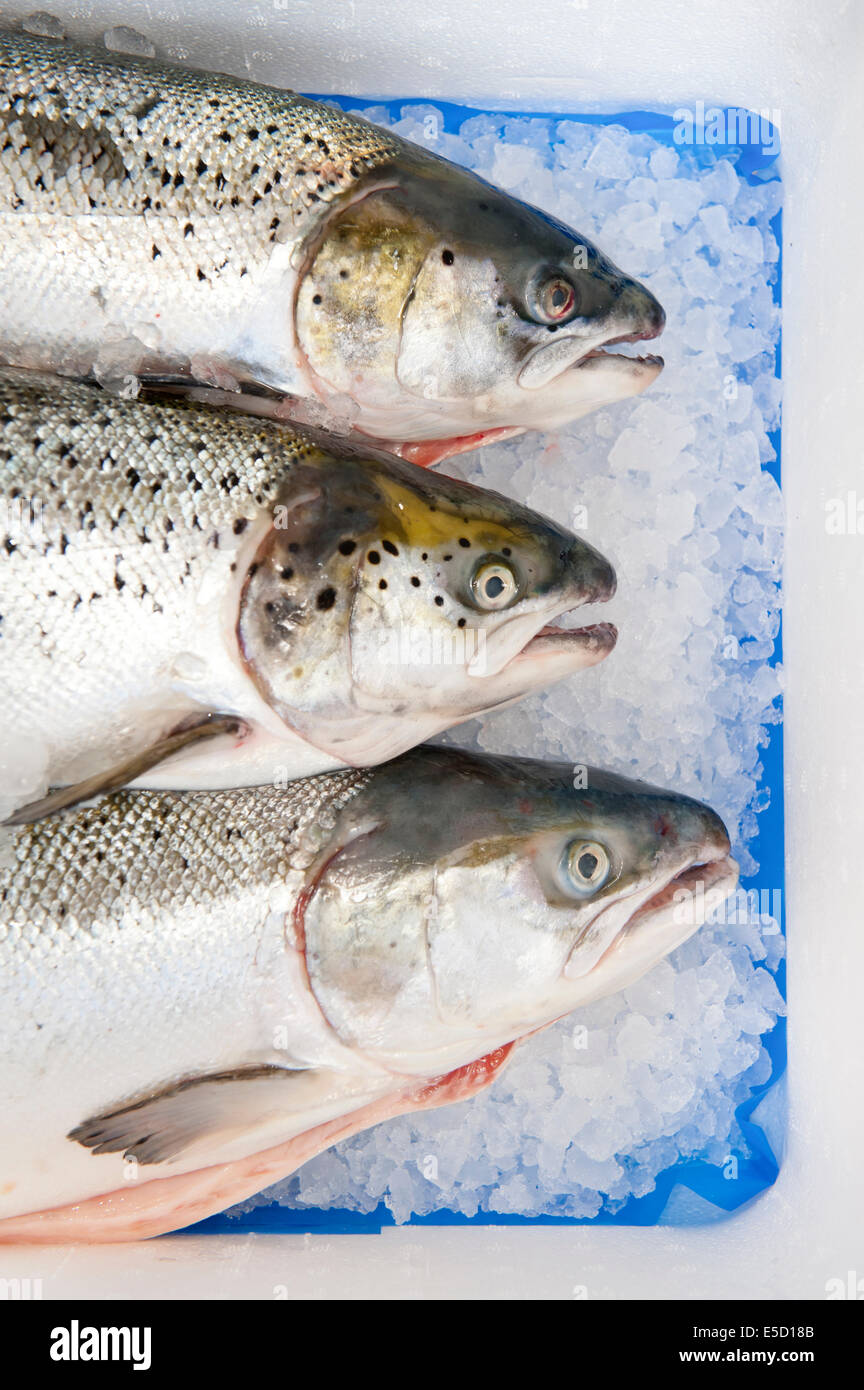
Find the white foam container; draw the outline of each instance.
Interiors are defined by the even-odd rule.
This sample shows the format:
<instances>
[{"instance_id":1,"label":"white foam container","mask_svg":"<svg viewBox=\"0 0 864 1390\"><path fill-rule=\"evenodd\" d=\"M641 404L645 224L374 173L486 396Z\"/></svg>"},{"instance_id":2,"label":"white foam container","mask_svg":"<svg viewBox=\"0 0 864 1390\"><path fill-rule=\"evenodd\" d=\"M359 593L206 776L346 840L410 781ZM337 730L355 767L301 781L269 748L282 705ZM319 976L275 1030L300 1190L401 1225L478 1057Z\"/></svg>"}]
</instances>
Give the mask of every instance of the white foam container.
<instances>
[{"instance_id":1,"label":"white foam container","mask_svg":"<svg viewBox=\"0 0 864 1390\"><path fill-rule=\"evenodd\" d=\"M45 0L44 7L65 20L70 37L93 39L115 24L128 24L194 63L305 91L450 99L480 106L564 111L669 110L698 101L780 113L784 185L783 472L788 517L785 620L786 708L787 922L789 938L789 1135L780 1177L752 1206L715 1225L691 1228L401 1227L373 1236L260 1236L169 1237L133 1246L2 1250L0 1274L41 1278L44 1297L305 1298L824 1298L829 1280L864 1279L864 1063L864 912L861 905L864 640L864 535L833 536L825 530L825 501L864 491L860 415L863 390L861 228L864 209L864 7L841 0L605 0L435 0L151 0ZM0 16L5 24L41 6L3 1Z\"/></svg>"}]
</instances>

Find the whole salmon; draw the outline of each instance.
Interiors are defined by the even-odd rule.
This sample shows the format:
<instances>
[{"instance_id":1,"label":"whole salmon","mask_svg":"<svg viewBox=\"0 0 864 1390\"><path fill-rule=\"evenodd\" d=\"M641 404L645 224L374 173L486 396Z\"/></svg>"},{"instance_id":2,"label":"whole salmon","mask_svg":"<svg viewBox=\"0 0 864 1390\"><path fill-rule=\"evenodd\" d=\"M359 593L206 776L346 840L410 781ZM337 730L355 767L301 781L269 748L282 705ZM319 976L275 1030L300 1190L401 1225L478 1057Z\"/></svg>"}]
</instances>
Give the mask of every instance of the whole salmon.
<instances>
[{"instance_id":1,"label":"whole salmon","mask_svg":"<svg viewBox=\"0 0 864 1390\"><path fill-rule=\"evenodd\" d=\"M608 353L610 343L656 337L665 322L660 304L580 234L392 133L316 101L233 77L193 71L24 34L0 34L0 360L108 380L167 375L288 396L298 418L386 439L393 450L426 463L494 437L560 424L647 387L662 367L662 359Z\"/></svg>"},{"instance_id":2,"label":"whole salmon","mask_svg":"<svg viewBox=\"0 0 864 1390\"><path fill-rule=\"evenodd\" d=\"M554 619L575 606L610 597L616 583L611 565L584 540L514 501L393 458L266 420L183 401L126 401L80 383L0 370L0 701L0 794L18 805L52 784L85 782L88 793L138 780L139 785L203 788L278 782L342 766L378 763L454 724L603 659L615 643L615 628L603 624L559 631Z\"/></svg>"},{"instance_id":3,"label":"whole salmon","mask_svg":"<svg viewBox=\"0 0 864 1390\"><path fill-rule=\"evenodd\" d=\"M569 766L423 747L379 769L333 773L278 789L191 793L120 792L100 806L18 830L0 868L0 1218L0 1241L127 1240L175 1229L259 1191L338 1139L395 1114L468 1096L493 1080L515 1043L579 1006L628 985L689 935L736 884L737 871L720 817L698 801L595 770L575 780Z\"/></svg>"}]
</instances>

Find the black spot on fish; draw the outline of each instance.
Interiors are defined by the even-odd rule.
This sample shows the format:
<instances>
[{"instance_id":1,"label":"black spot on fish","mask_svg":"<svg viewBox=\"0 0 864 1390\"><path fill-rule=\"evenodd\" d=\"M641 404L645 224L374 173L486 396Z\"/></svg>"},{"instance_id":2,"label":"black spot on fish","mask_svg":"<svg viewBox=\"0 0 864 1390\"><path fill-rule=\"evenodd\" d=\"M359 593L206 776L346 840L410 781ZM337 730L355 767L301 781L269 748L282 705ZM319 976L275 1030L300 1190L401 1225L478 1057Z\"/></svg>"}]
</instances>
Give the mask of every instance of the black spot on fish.
<instances>
[{"instance_id":1,"label":"black spot on fish","mask_svg":"<svg viewBox=\"0 0 864 1390\"><path fill-rule=\"evenodd\" d=\"M338 549L343 556L350 556L356 548L356 541L349 539L347 539L340 542Z\"/></svg>"},{"instance_id":2,"label":"black spot on fish","mask_svg":"<svg viewBox=\"0 0 864 1390\"><path fill-rule=\"evenodd\" d=\"M512 552L510 547L502 547L502 554L506 557L511 557Z\"/></svg>"},{"instance_id":3,"label":"black spot on fish","mask_svg":"<svg viewBox=\"0 0 864 1390\"><path fill-rule=\"evenodd\" d=\"M437 595L434 601L437 606L443 606L444 601L443 596Z\"/></svg>"},{"instance_id":4,"label":"black spot on fish","mask_svg":"<svg viewBox=\"0 0 864 1390\"><path fill-rule=\"evenodd\" d=\"M280 572L281 578L285 581L290 581L294 575L294 569L288 566L284 566Z\"/></svg>"},{"instance_id":5,"label":"black spot on fish","mask_svg":"<svg viewBox=\"0 0 864 1390\"><path fill-rule=\"evenodd\" d=\"M470 540L464 537L460 537L458 542L461 547L465 548L469 548L471 543Z\"/></svg>"},{"instance_id":6,"label":"black spot on fish","mask_svg":"<svg viewBox=\"0 0 864 1390\"><path fill-rule=\"evenodd\" d=\"M241 535L248 525L247 519L239 518L233 523L233 531L235 535Z\"/></svg>"},{"instance_id":7,"label":"black spot on fish","mask_svg":"<svg viewBox=\"0 0 864 1390\"><path fill-rule=\"evenodd\" d=\"M312 303L319 305L322 303L322 296L319 294L314 294Z\"/></svg>"},{"instance_id":8,"label":"black spot on fish","mask_svg":"<svg viewBox=\"0 0 864 1390\"><path fill-rule=\"evenodd\" d=\"M464 628L466 624L466 618L462 617L458 619L457 626L460 628Z\"/></svg>"},{"instance_id":9,"label":"black spot on fish","mask_svg":"<svg viewBox=\"0 0 864 1390\"><path fill-rule=\"evenodd\" d=\"M415 576L411 576L411 582L412 586L416 587L420 587L420 579Z\"/></svg>"},{"instance_id":10,"label":"black spot on fish","mask_svg":"<svg viewBox=\"0 0 864 1390\"><path fill-rule=\"evenodd\" d=\"M385 538L382 543L383 549L390 554L394 556L398 556L398 550L395 544Z\"/></svg>"},{"instance_id":11,"label":"black spot on fish","mask_svg":"<svg viewBox=\"0 0 864 1390\"><path fill-rule=\"evenodd\" d=\"M381 579L378 586L380 590L386 590L388 586L386 579Z\"/></svg>"},{"instance_id":12,"label":"black spot on fish","mask_svg":"<svg viewBox=\"0 0 864 1390\"><path fill-rule=\"evenodd\" d=\"M455 258L454 254L450 249L445 249L442 253L442 260L445 265L450 266L454 264Z\"/></svg>"},{"instance_id":13,"label":"black spot on fish","mask_svg":"<svg viewBox=\"0 0 864 1390\"><path fill-rule=\"evenodd\" d=\"M479 209L483 211L488 211L488 203L480 201L478 204Z\"/></svg>"},{"instance_id":14,"label":"black spot on fish","mask_svg":"<svg viewBox=\"0 0 864 1390\"><path fill-rule=\"evenodd\" d=\"M339 273L341 279L345 279L349 278L349 271L346 269L342 269Z\"/></svg>"},{"instance_id":15,"label":"black spot on fish","mask_svg":"<svg viewBox=\"0 0 864 1390\"><path fill-rule=\"evenodd\" d=\"M379 552L375 550L369 550L367 558L371 564L376 565L380 563L381 557Z\"/></svg>"},{"instance_id":16,"label":"black spot on fish","mask_svg":"<svg viewBox=\"0 0 864 1390\"><path fill-rule=\"evenodd\" d=\"M322 611L326 611L330 609L334 606L336 599L336 591L333 587L328 587L318 593L316 600L316 607Z\"/></svg>"},{"instance_id":17,"label":"black spot on fish","mask_svg":"<svg viewBox=\"0 0 864 1390\"><path fill-rule=\"evenodd\" d=\"M161 256L161 252L157 245L153 243L152 248L152 258L154 261Z\"/></svg>"},{"instance_id":18,"label":"black spot on fish","mask_svg":"<svg viewBox=\"0 0 864 1390\"><path fill-rule=\"evenodd\" d=\"M247 134L248 138L253 140L259 138L259 131L256 127L252 127L247 130Z\"/></svg>"},{"instance_id":19,"label":"black spot on fish","mask_svg":"<svg viewBox=\"0 0 864 1390\"><path fill-rule=\"evenodd\" d=\"M208 171L208 165L200 158L196 167L196 172L200 178L202 176Z\"/></svg>"}]
</instances>

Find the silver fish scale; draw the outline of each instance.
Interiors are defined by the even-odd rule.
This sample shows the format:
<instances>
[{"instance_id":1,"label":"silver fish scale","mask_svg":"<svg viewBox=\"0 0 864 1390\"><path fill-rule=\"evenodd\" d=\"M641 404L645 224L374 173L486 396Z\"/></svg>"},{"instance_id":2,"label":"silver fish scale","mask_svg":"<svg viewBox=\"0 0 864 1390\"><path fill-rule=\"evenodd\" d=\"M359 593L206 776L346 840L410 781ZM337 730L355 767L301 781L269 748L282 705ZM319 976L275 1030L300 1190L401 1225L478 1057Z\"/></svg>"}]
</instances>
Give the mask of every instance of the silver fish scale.
<instances>
[{"instance_id":1,"label":"silver fish scale","mask_svg":"<svg viewBox=\"0 0 864 1390\"><path fill-rule=\"evenodd\" d=\"M94 532L104 533L105 543L122 550L124 541L158 544L168 556L185 529L211 541L214 534L252 517L275 498L293 463L315 456L320 450L289 429L232 413L226 414L178 402L133 402L60 380L50 382L21 373L0 374L0 495L9 503L29 499L38 505L38 525L22 531L21 548L43 555L60 546L64 552L78 544L92 549Z\"/></svg>"},{"instance_id":2,"label":"silver fish scale","mask_svg":"<svg viewBox=\"0 0 864 1390\"><path fill-rule=\"evenodd\" d=\"M218 565L222 593L246 522L260 514L285 486L293 463L316 454L315 448L283 427L185 405L132 403L72 384L35 382L22 373L0 377L0 549L3 583L0 604L0 685L8 726L35 733L49 701L62 710L61 725L72 731L87 699L102 700L103 671L126 672L130 690L145 691L170 652L183 650L198 622L200 588ZM68 700L61 672L68 666L80 670L86 652L91 688ZM20 654L16 663L2 656L5 647Z\"/></svg>"},{"instance_id":3,"label":"silver fish scale","mask_svg":"<svg viewBox=\"0 0 864 1390\"><path fill-rule=\"evenodd\" d=\"M205 279L242 278L267 260L274 241L293 238L297 229L370 170L397 157L403 147L383 131L343 113L287 92L229 77L140 62L121 55L92 53L34 37L2 35L0 39L0 129L0 209L22 213L119 216L113 227L119 253L129 232L122 217L147 215L149 255L167 271Z\"/></svg>"},{"instance_id":4,"label":"silver fish scale","mask_svg":"<svg viewBox=\"0 0 864 1390\"><path fill-rule=\"evenodd\" d=\"M179 918L189 911L259 897L265 901L272 888L297 880L297 850L322 842L341 810L365 787L374 774L367 770L347 770L298 781L283 790L268 788L200 793L118 793L97 805L60 818L46 820L16 832L6 866L0 869L0 940L13 955L22 948L35 954L75 948L76 937L98 935L113 923L164 913Z\"/></svg>"}]
</instances>

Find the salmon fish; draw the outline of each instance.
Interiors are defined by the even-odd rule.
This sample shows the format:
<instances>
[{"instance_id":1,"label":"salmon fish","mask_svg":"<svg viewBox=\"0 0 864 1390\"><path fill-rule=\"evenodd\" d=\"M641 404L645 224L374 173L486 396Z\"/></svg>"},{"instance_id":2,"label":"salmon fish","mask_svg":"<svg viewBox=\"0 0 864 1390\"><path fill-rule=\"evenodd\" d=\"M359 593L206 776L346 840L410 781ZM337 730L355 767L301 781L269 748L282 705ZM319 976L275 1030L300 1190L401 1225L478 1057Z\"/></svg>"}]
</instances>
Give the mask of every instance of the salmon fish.
<instances>
[{"instance_id":1,"label":"salmon fish","mask_svg":"<svg viewBox=\"0 0 864 1390\"><path fill-rule=\"evenodd\" d=\"M631 983L694 931L735 886L737 870L721 818L699 801L596 770L574 779L572 766L425 747L380 768L331 773L287 787L193 793L119 792L101 805L17 830L0 878L0 1241L112 1241L151 1236L196 1221L262 1189L341 1138L399 1113L466 1098L492 1082L516 1043L575 1009Z\"/></svg>"},{"instance_id":2,"label":"salmon fish","mask_svg":"<svg viewBox=\"0 0 864 1390\"><path fill-rule=\"evenodd\" d=\"M243 391L247 401L297 418L375 437L403 456L425 464L496 437L556 426L644 389L662 368L662 358L609 353L612 343L654 338L664 325L658 301L579 233L496 189L471 173L357 117L297 95L228 76L192 71L24 34L4 34L0 44L0 361L121 383L160 375Z\"/></svg>"},{"instance_id":3,"label":"salmon fish","mask_svg":"<svg viewBox=\"0 0 864 1390\"><path fill-rule=\"evenodd\" d=\"M82 383L0 371L0 695L4 713L0 749L0 792L18 806L54 782L92 794L124 784L197 788L261 784L382 761L475 714L494 708L602 659L614 645L615 629L605 624L559 630L554 619L576 606L609 598L615 587L614 569L589 543L516 502L363 447L243 414L212 410L177 397L165 402L126 401Z\"/></svg>"}]
</instances>

